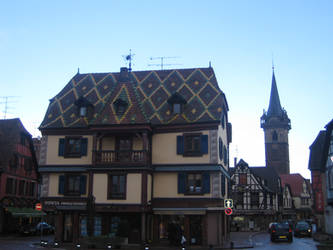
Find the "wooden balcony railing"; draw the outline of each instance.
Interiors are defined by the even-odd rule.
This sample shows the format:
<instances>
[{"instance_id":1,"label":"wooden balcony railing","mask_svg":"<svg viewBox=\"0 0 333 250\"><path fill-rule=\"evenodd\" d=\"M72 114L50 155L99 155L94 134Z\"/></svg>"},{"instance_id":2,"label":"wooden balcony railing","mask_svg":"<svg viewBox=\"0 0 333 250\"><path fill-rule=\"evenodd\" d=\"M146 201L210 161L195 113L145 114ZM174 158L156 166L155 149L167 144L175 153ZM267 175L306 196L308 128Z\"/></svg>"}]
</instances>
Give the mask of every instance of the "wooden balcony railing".
<instances>
[{"instance_id":1,"label":"wooden balcony railing","mask_svg":"<svg viewBox=\"0 0 333 250\"><path fill-rule=\"evenodd\" d=\"M101 164L105 164L112 165L112 164L119 165L129 165L146 164L148 159L147 155L147 151L141 150L124 151L106 150L99 150L95 152L95 156L96 163L97 165Z\"/></svg>"}]
</instances>

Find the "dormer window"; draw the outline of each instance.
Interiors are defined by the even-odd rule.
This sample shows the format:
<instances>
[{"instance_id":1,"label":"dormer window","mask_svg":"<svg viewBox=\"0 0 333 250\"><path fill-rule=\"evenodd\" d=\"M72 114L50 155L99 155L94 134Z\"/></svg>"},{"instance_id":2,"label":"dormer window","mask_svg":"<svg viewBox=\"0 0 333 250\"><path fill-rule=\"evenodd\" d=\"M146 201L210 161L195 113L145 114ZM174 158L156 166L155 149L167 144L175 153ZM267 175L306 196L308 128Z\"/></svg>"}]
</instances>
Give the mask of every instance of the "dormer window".
<instances>
[{"instance_id":1,"label":"dormer window","mask_svg":"<svg viewBox=\"0 0 333 250\"><path fill-rule=\"evenodd\" d=\"M85 98L81 96L78 100L76 100L75 104L78 108L78 115L81 117L87 117L88 115L89 108L91 112L93 105Z\"/></svg>"},{"instance_id":2,"label":"dormer window","mask_svg":"<svg viewBox=\"0 0 333 250\"><path fill-rule=\"evenodd\" d=\"M173 114L181 114L183 110L185 105L187 102L180 94L176 93L175 93L168 99L168 103L172 106L172 110Z\"/></svg>"},{"instance_id":3,"label":"dormer window","mask_svg":"<svg viewBox=\"0 0 333 250\"><path fill-rule=\"evenodd\" d=\"M128 103L125 101L121 99L117 99L113 104L114 104L116 112L116 114L120 115L124 114L128 106Z\"/></svg>"}]
</instances>

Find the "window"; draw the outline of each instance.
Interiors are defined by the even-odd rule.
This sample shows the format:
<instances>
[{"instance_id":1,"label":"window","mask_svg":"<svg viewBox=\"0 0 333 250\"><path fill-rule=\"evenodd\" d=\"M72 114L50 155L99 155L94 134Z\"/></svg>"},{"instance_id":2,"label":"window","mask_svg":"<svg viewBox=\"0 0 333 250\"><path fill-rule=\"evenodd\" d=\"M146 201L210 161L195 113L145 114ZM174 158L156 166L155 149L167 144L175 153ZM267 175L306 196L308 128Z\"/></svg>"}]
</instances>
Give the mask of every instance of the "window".
<instances>
[{"instance_id":1,"label":"window","mask_svg":"<svg viewBox=\"0 0 333 250\"><path fill-rule=\"evenodd\" d=\"M251 193L251 206L254 207L259 207L259 192L255 192Z\"/></svg>"},{"instance_id":2,"label":"window","mask_svg":"<svg viewBox=\"0 0 333 250\"><path fill-rule=\"evenodd\" d=\"M223 143L221 138L219 138L219 158L221 162L223 159Z\"/></svg>"},{"instance_id":3,"label":"window","mask_svg":"<svg viewBox=\"0 0 333 250\"><path fill-rule=\"evenodd\" d=\"M114 107L117 115L123 115L127 109L128 105L129 104L125 101L119 98L113 103L114 105Z\"/></svg>"},{"instance_id":4,"label":"window","mask_svg":"<svg viewBox=\"0 0 333 250\"><path fill-rule=\"evenodd\" d=\"M33 166L32 161L30 158L25 158L23 159L24 163L24 169L27 171L32 170L32 164Z\"/></svg>"},{"instance_id":5,"label":"window","mask_svg":"<svg viewBox=\"0 0 333 250\"><path fill-rule=\"evenodd\" d=\"M25 181L24 180L20 180L19 183L19 195L24 195L25 185Z\"/></svg>"},{"instance_id":6,"label":"window","mask_svg":"<svg viewBox=\"0 0 333 250\"><path fill-rule=\"evenodd\" d=\"M200 133L188 133L181 136L177 136L177 154L180 154L184 156L201 156L208 153L208 135L203 135Z\"/></svg>"},{"instance_id":7,"label":"window","mask_svg":"<svg viewBox=\"0 0 333 250\"><path fill-rule=\"evenodd\" d=\"M58 193L61 194L71 196L77 196L81 195L86 194L86 188L87 176L85 175L81 175L70 174L66 175L63 175L59 176L59 186Z\"/></svg>"},{"instance_id":8,"label":"window","mask_svg":"<svg viewBox=\"0 0 333 250\"><path fill-rule=\"evenodd\" d=\"M178 176L178 193L189 194L201 194L210 193L210 174L208 173L179 173Z\"/></svg>"},{"instance_id":9,"label":"window","mask_svg":"<svg viewBox=\"0 0 333 250\"><path fill-rule=\"evenodd\" d=\"M114 174L110 174L108 180L108 199L126 199L126 175L124 174L118 174L120 175Z\"/></svg>"},{"instance_id":10,"label":"window","mask_svg":"<svg viewBox=\"0 0 333 250\"><path fill-rule=\"evenodd\" d=\"M181 95L176 92L169 98L167 102L171 105L173 114L181 114L182 110L183 110L184 106L187 102Z\"/></svg>"},{"instance_id":11,"label":"window","mask_svg":"<svg viewBox=\"0 0 333 250\"><path fill-rule=\"evenodd\" d=\"M333 168L331 168L328 172L328 179L329 189L333 189Z\"/></svg>"},{"instance_id":12,"label":"window","mask_svg":"<svg viewBox=\"0 0 333 250\"><path fill-rule=\"evenodd\" d=\"M173 113L176 114L180 114L181 112L181 104L177 103L174 103L173 106Z\"/></svg>"},{"instance_id":13,"label":"window","mask_svg":"<svg viewBox=\"0 0 333 250\"><path fill-rule=\"evenodd\" d=\"M188 174L187 177L187 192L190 193L201 193L202 191L202 175L200 174Z\"/></svg>"},{"instance_id":14,"label":"window","mask_svg":"<svg viewBox=\"0 0 333 250\"><path fill-rule=\"evenodd\" d=\"M7 178L6 185L6 192L7 194L11 194L15 195L16 193L17 180L12 178Z\"/></svg>"},{"instance_id":15,"label":"window","mask_svg":"<svg viewBox=\"0 0 333 250\"><path fill-rule=\"evenodd\" d=\"M187 155L194 155L202 153L200 151L200 145L201 141L200 134L187 134L189 135L184 135L184 146L185 152L183 152Z\"/></svg>"},{"instance_id":16,"label":"window","mask_svg":"<svg viewBox=\"0 0 333 250\"><path fill-rule=\"evenodd\" d=\"M242 185L247 185L247 174L242 173L240 174L239 175L239 184Z\"/></svg>"},{"instance_id":17,"label":"window","mask_svg":"<svg viewBox=\"0 0 333 250\"><path fill-rule=\"evenodd\" d=\"M15 154L13 154L11 159L10 160L9 164L11 168L15 168L17 167L19 163L19 159L17 155Z\"/></svg>"},{"instance_id":18,"label":"window","mask_svg":"<svg viewBox=\"0 0 333 250\"><path fill-rule=\"evenodd\" d=\"M274 141L278 141L278 135L276 131L273 131L272 136L272 140Z\"/></svg>"},{"instance_id":19,"label":"window","mask_svg":"<svg viewBox=\"0 0 333 250\"><path fill-rule=\"evenodd\" d=\"M77 137L67 137L63 138L59 138L59 149L58 154L59 156L63 156L67 158L74 158L84 156L88 155L87 154L87 138Z\"/></svg>"},{"instance_id":20,"label":"window","mask_svg":"<svg viewBox=\"0 0 333 250\"><path fill-rule=\"evenodd\" d=\"M35 183L34 182L30 182L29 185L29 196L34 196L35 192Z\"/></svg>"},{"instance_id":21,"label":"window","mask_svg":"<svg viewBox=\"0 0 333 250\"><path fill-rule=\"evenodd\" d=\"M236 206L239 206L237 207L242 206L243 206L243 192L238 192L236 195Z\"/></svg>"}]
</instances>

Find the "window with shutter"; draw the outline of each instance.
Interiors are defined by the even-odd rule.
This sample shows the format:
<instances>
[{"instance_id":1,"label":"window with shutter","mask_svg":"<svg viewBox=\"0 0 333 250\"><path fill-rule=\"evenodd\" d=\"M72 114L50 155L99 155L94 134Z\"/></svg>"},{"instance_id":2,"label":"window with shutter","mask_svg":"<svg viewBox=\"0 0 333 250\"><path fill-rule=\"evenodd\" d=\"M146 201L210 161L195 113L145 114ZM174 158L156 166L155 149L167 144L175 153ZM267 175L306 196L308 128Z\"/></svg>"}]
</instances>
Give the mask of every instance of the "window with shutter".
<instances>
[{"instance_id":1,"label":"window with shutter","mask_svg":"<svg viewBox=\"0 0 333 250\"><path fill-rule=\"evenodd\" d=\"M126 199L126 175L124 174L110 174L108 178L108 199Z\"/></svg>"},{"instance_id":2,"label":"window with shutter","mask_svg":"<svg viewBox=\"0 0 333 250\"><path fill-rule=\"evenodd\" d=\"M59 141L58 154L59 156L63 156L66 158L77 158L82 156L86 156L87 154L88 139L87 138L77 137L66 137L64 138L60 138Z\"/></svg>"},{"instance_id":3,"label":"window with shutter","mask_svg":"<svg viewBox=\"0 0 333 250\"><path fill-rule=\"evenodd\" d=\"M190 157L197 156L201 156L204 154L208 154L208 135L204 135L200 133L187 133L182 136L177 136L177 154L181 154L184 156L192 156Z\"/></svg>"}]
</instances>

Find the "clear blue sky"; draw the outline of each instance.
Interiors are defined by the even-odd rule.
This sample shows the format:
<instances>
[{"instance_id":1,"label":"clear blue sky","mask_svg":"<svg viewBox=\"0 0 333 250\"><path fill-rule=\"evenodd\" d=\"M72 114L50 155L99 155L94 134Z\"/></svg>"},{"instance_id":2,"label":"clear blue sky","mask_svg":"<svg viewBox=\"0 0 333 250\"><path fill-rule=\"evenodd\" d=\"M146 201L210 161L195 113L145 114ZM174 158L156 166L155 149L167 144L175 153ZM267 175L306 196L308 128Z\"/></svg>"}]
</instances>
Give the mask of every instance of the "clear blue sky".
<instances>
[{"instance_id":1,"label":"clear blue sky","mask_svg":"<svg viewBox=\"0 0 333 250\"><path fill-rule=\"evenodd\" d=\"M76 73L79 66L81 73L96 72L118 72L119 68L126 65L123 56L131 49L135 55L133 70L159 69L148 65L160 61L151 61L149 57L179 57L167 59L163 63L178 64L166 68L179 68L208 67L210 60L214 69L221 89L225 92L230 109L229 120L233 125L233 141L231 145L230 163L233 167L233 157L243 158L251 166L263 166L265 162L263 131L260 127L260 117L264 109L268 108L272 71L272 58L274 58L276 80L282 106L286 109L291 120L292 128L289 135L291 172L298 172L309 179L310 173L308 169L309 147L319 132L333 117L331 110L333 87L330 74L332 69L333 47L332 29L333 25L333 1L288 0L271 1L267 0L229 1L220 0L212 1L177 0L159 1L73 1L69 0L57 1L20 1L2 1L0 8L0 72L1 96L15 96L8 99L7 118L20 117L26 127L35 137L39 134L38 129L48 106L49 99L55 96ZM3 119L5 106L1 98L0 114Z\"/></svg>"}]
</instances>

